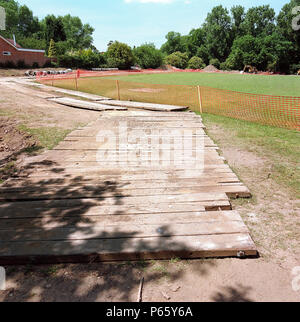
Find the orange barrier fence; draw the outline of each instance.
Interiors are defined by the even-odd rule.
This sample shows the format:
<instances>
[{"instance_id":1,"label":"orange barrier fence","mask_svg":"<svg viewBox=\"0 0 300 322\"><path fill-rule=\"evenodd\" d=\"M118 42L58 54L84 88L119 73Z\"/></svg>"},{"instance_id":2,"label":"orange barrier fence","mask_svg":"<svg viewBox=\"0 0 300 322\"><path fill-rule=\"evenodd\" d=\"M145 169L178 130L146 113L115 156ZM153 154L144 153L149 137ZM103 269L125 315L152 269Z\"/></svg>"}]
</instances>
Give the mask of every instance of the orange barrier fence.
<instances>
[{"instance_id":1,"label":"orange barrier fence","mask_svg":"<svg viewBox=\"0 0 300 322\"><path fill-rule=\"evenodd\" d=\"M196 112L214 114L279 127L300 130L300 97L276 96L245 93L199 86L178 85L146 84L115 80L107 78L99 77L94 78L88 77L76 77L79 75L75 73L71 75L60 75L53 77L40 78L39 81L45 84L67 89L73 89L88 93L100 95L115 99L185 106Z\"/></svg>"}]
</instances>

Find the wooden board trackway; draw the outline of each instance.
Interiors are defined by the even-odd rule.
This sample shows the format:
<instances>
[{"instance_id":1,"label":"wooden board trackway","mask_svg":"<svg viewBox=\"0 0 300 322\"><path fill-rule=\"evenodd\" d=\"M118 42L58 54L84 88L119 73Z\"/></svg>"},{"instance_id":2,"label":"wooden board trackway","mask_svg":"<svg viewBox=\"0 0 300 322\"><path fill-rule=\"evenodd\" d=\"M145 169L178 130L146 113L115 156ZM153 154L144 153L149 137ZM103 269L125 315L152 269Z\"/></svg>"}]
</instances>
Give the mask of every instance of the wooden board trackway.
<instances>
[{"instance_id":1,"label":"wooden board trackway","mask_svg":"<svg viewBox=\"0 0 300 322\"><path fill-rule=\"evenodd\" d=\"M229 198L251 197L251 193L240 181L217 151L218 147L207 135L201 118L193 113L179 112L130 111L100 111L100 117L87 126L73 131L53 150L32 158L24 166L18 177L12 178L0 186L0 265L35 263L51 263L150 259L192 258L237 256L242 253L246 256L257 255L256 247L239 213L232 210ZM118 148L110 142L99 142L99 131L110 131L117 134L126 143L128 133L142 133L143 141L136 145L132 140ZM183 142L198 141L181 154L184 162L178 165L174 162L182 150L181 135L185 135ZM111 155L113 160L101 159L104 150ZM203 163L200 168L193 161L197 152L202 158L195 160ZM150 163L145 156L153 157Z\"/></svg>"}]
</instances>

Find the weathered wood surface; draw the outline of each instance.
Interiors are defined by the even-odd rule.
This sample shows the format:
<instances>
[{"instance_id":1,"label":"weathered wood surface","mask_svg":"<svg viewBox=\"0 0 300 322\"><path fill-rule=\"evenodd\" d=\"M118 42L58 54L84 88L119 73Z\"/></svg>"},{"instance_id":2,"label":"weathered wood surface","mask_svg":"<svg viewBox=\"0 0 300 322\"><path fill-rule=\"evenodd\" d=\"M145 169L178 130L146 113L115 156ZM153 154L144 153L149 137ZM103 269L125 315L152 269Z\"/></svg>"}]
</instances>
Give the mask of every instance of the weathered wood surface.
<instances>
[{"instance_id":1,"label":"weathered wood surface","mask_svg":"<svg viewBox=\"0 0 300 322\"><path fill-rule=\"evenodd\" d=\"M189 106L180 106L170 105L156 104L140 102L127 101L109 100L103 100L102 103L105 104L113 106L120 106L130 108L139 108L154 111L165 111L169 112L172 111L176 111L187 110Z\"/></svg>"},{"instance_id":2,"label":"weathered wood surface","mask_svg":"<svg viewBox=\"0 0 300 322\"><path fill-rule=\"evenodd\" d=\"M77 108L91 110L99 111L114 110L118 109L119 110L127 110L127 108L123 107L117 107L105 105L97 102L92 102L66 97L62 97L58 98L50 98L47 100L54 102L58 104L64 105Z\"/></svg>"},{"instance_id":3,"label":"weathered wood surface","mask_svg":"<svg viewBox=\"0 0 300 322\"><path fill-rule=\"evenodd\" d=\"M236 256L241 250L247 256L253 256L258 252L240 215L232 210L229 198L250 197L251 193L239 180L217 151L217 146L206 134L200 117L192 113L135 111L100 112L101 117L87 126L73 132L53 150L29 159L18 176L7 181L0 188L0 265L32 263L51 263L99 260L100 261L150 259L169 259L175 256L187 258ZM110 142L99 142L99 131L110 131L110 135L125 139L129 132L145 133L147 142L132 142L116 147ZM175 140L185 134L185 130L191 131L182 142L187 142L199 139L201 142L186 150L183 155L185 163L176 165L177 152L181 150L182 145ZM202 156L199 162L204 162L199 168L195 161L196 152ZM107 152L113 159L104 159L103 151ZM127 130L119 127L120 122L128 124ZM162 141L166 139L174 139L169 147L167 142ZM153 157L150 161L144 158L146 154ZM151 155L152 151L160 151Z\"/></svg>"}]
</instances>

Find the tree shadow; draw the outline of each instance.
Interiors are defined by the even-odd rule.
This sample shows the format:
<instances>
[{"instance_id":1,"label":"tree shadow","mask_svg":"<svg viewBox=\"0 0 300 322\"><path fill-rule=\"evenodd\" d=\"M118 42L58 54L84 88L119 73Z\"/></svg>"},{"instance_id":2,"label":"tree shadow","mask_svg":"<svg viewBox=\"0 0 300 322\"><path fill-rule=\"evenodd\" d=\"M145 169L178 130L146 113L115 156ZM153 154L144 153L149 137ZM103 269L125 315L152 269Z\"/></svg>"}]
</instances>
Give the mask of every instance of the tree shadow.
<instances>
[{"instance_id":1,"label":"tree shadow","mask_svg":"<svg viewBox=\"0 0 300 322\"><path fill-rule=\"evenodd\" d=\"M67 172L57 162L48 160L40 160L31 162L22 168L17 177L8 181L1 186L0 219L0 265L8 266L10 279L18 279L19 268L14 273L14 265L26 264L30 272L38 271L38 275L31 279L25 279L18 292L23 295L17 299L24 301L30 301L34 292L38 289L40 301L62 300L70 300L63 290L72 290L72 301L97 301L103 293L114 292L120 301L129 301L131 292L139 287L140 277L139 272L151 267L151 262L144 263L144 259L163 259L171 257L188 258L190 254L189 247L181 240L173 237L168 224L157 224L156 237L148 236L139 225L133 224L139 213L128 213L135 206L124 203L124 199L131 195L125 195L121 189L125 184L116 179L104 181L100 178L90 178L86 176L76 176ZM30 266L35 264L72 263L78 262L88 263L83 265L71 267L70 276L57 276L51 277L41 274L39 266ZM127 269L120 264L98 264L98 262L109 262L117 259L121 261L138 261L138 269ZM99 283L93 283L86 291L85 284L90 275L99 274L99 268L102 273ZM159 281L162 277L162 272L152 271L147 273L147 281ZM172 282L179 279L183 273L182 269L168 274L168 279ZM50 293L47 287L48 280L57 291ZM200 273L207 274L208 266L204 263ZM11 301L10 292L6 293L3 301ZM42 170L43 176L37 176ZM108 273L111 278L105 278Z\"/></svg>"},{"instance_id":2,"label":"tree shadow","mask_svg":"<svg viewBox=\"0 0 300 322\"><path fill-rule=\"evenodd\" d=\"M236 286L238 287L224 287L222 292L219 292L212 297L213 301L216 302L253 302L249 296L249 292L250 293L252 289L251 287L247 287L240 285Z\"/></svg>"}]
</instances>

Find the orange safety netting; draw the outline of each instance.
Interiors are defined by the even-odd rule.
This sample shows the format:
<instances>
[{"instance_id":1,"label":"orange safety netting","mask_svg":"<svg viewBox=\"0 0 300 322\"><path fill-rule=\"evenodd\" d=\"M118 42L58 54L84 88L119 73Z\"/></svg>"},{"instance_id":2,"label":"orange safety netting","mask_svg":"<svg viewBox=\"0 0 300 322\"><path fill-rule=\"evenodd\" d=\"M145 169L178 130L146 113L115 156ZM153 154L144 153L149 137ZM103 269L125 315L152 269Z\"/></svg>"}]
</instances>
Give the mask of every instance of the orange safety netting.
<instances>
[{"instance_id":1,"label":"orange safety netting","mask_svg":"<svg viewBox=\"0 0 300 322\"><path fill-rule=\"evenodd\" d=\"M122 81L118 81L102 77L103 76L122 75L135 72L124 71L102 72L89 72L78 71L63 75L57 75L37 76L38 81L46 84L63 88L77 90L93 94L96 94L115 99L127 100L174 105L187 106L195 112L215 114L248 121L261 123L261 124L293 129L300 130L300 97L276 96L245 93L199 86L177 85L151 84L146 84ZM153 71L147 71L148 74Z\"/></svg>"}]
</instances>

